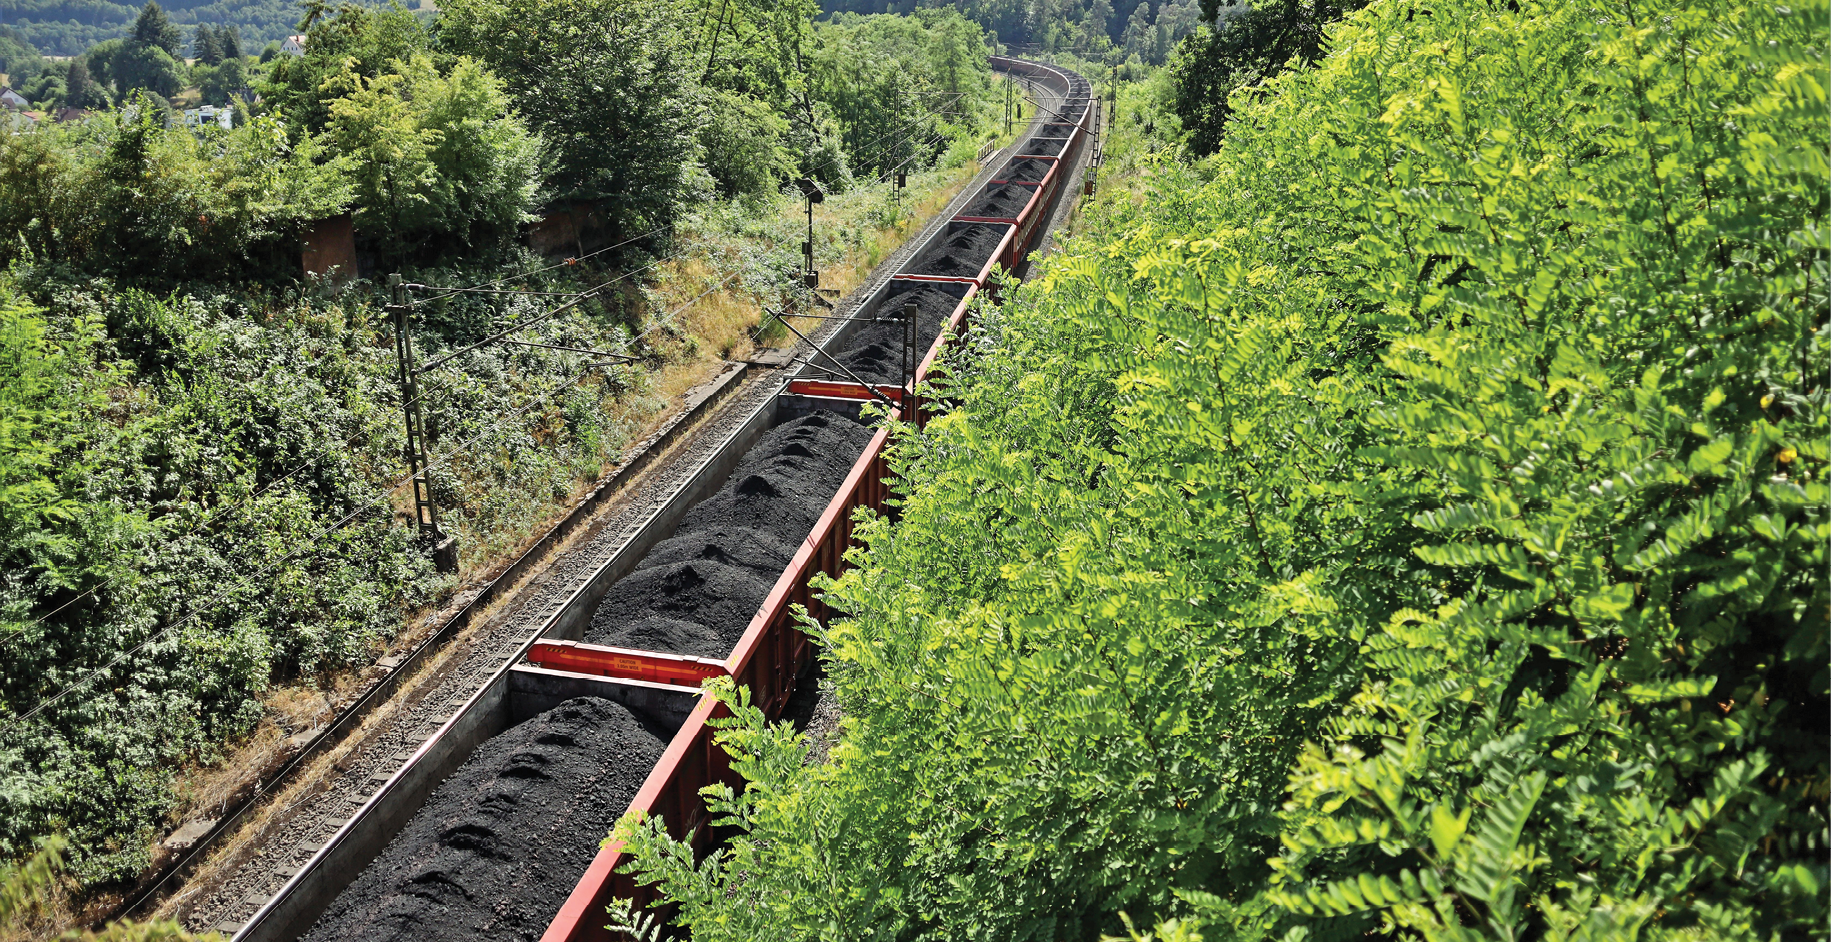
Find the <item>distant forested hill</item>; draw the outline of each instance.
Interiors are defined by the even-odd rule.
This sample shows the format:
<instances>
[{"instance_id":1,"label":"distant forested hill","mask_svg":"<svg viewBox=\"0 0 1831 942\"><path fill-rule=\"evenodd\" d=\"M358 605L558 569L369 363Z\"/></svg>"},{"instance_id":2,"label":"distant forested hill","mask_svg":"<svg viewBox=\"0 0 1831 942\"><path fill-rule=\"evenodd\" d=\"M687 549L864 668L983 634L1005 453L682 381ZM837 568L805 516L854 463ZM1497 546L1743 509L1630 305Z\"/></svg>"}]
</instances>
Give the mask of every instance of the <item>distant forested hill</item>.
<instances>
[{"instance_id":1,"label":"distant forested hill","mask_svg":"<svg viewBox=\"0 0 1831 942\"><path fill-rule=\"evenodd\" d=\"M99 0L0 0L0 22L13 27L45 55L75 55L102 41L127 36L144 0L130 4ZM304 12L299 0L172 0L162 5L173 22L186 26L203 23L215 26L235 24L249 54L258 53L265 44L298 31L296 27ZM408 0L407 7L417 7L417 0Z\"/></svg>"}]
</instances>

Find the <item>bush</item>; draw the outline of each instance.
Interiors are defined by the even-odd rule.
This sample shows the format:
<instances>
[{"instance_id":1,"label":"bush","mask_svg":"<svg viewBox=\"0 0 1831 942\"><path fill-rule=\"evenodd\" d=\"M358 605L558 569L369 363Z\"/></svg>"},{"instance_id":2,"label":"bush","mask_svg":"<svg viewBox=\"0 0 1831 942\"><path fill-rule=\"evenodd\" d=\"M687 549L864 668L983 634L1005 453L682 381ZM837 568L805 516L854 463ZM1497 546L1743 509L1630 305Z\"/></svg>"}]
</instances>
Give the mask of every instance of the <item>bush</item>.
<instances>
[{"instance_id":1,"label":"bush","mask_svg":"<svg viewBox=\"0 0 1831 942\"><path fill-rule=\"evenodd\" d=\"M443 76L427 56L417 55L370 80L349 68L326 83L330 116L322 141L327 151L343 156L351 170L359 233L386 258L401 261L428 247L445 256L473 255L481 249L501 249L518 235L520 225L534 218L530 211L540 189L539 142L513 112L499 82L472 59L459 58Z\"/></svg>"},{"instance_id":2,"label":"bush","mask_svg":"<svg viewBox=\"0 0 1831 942\"><path fill-rule=\"evenodd\" d=\"M0 164L10 171L0 181L0 228L17 235L0 245L0 261L35 260L152 284L297 271L296 238L308 223L338 213L349 199L343 160L329 159L310 140L293 146L277 118L262 118L228 132L209 132L201 137L182 127L168 128L162 108L144 95L134 107L97 115L79 125L0 130Z\"/></svg>"},{"instance_id":3,"label":"bush","mask_svg":"<svg viewBox=\"0 0 1831 942\"><path fill-rule=\"evenodd\" d=\"M899 437L900 520L867 524L868 548L826 597L851 615L818 632L846 726L829 764L806 766L795 737L744 708L726 739L751 787L714 803L739 836L698 867L649 820L619 825L647 879L659 879L695 938L1089 939L1126 929L1123 912L1173 938L1347 938L1382 931L1425 938L1780 937L1817 931L1825 919L1827 632L1826 202L1823 3L1788 9L1739 2L1412 5L1380 0L1332 32L1327 60L1235 97L1231 128L1203 183L1172 169L1139 202L1118 202L1009 304L950 366L959 408Z\"/></svg>"}]
</instances>

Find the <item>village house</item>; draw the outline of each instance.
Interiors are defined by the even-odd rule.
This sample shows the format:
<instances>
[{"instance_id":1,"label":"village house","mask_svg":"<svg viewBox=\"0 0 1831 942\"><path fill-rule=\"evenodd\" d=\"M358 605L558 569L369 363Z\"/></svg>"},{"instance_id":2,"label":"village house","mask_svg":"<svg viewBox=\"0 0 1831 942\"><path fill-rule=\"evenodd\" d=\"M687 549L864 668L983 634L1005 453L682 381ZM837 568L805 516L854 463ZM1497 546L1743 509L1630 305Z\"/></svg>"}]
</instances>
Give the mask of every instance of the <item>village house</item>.
<instances>
[{"instance_id":1,"label":"village house","mask_svg":"<svg viewBox=\"0 0 1831 942\"><path fill-rule=\"evenodd\" d=\"M214 124L225 130L231 129L233 125L233 111L228 105L220 106L204 105L198 108L183 110L184 125L189 128L198 128L210 124Z\"/></svg>"}]
</instances>

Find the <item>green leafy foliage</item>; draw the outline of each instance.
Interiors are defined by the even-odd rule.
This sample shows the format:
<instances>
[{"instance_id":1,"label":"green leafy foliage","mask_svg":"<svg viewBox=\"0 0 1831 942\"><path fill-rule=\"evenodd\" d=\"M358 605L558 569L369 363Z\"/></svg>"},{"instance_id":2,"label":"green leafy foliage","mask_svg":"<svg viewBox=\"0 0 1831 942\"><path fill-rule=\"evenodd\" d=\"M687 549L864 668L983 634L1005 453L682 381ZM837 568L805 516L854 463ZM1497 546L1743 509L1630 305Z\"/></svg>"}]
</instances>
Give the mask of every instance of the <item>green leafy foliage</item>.
<instances>
[{"instance_id":1,"label":"green leafy foliage","mask_svg":"<svg viewBox=\"0 0 1831 942\"><path fill-rule=\"evenodd\" d=\"M483 61L503 79L529 123L548 144L552 164L549 183L557 197L598 203L610 218L612 230L625 238L670 222L693 193L699 115L694 105L695 78L688 53L684 12L672 4L647 0L513 0L504 3L463 0L443 6L440 37L450 48Z\"/></svg>"},{"instance_id":2,"label":"green leafy foliage","mask_svg":"<svg viewBox=\"0 0 1831 942\"><path fill-rule=\"evenodd\" d=\"M313 10L305 32L304 55L275 58L264 80L257 86L263 98L302 135L322 132L330 123L330 104L339 94L326 86L338 81L338 90L349 87L345 72L372 81L418 55L435 56L434 65L442 67L448 64L435 49L424 23L397 6L377 9L357 4L347 4L331 11L321 5Z\"/></svg>"},{"instance_id":3,"label":"green leafy foliage","mask_svg":"<svg viewBox=\"0 0 1831 942\"><path fill-rule=\"evenodd\" d=\"M168 128L163 111L143 98L137 106L99 115L78 125L0 130L0 165L7 169L0 183L0 227L13 235L0 245L0 259L38 261L155 284L190 278L218 278L297 270L292 240L310 222L339 212L351 198L343 161L308 141L292 144L278 119L261 117L231 131L211 131L201 136L182 128Z\"/></svg>"},{"instance_id":4,"label":"green leafy foliage","mask_svg":"<svg viewBox=\"0 0 1831 942\"><path fill-rule=\"evenodd\" d=\"M58 492L50 479L59 440L67 433L74 416L58 395L64 350L52 348L45 336L45 325L34 310L9 293L0 307L0 428L0 538L16 540L50 520L69 519L76 505Z\"/></svg>"},{"instance_id":5,"label":"green leafy foliage","mask_svg":"<svg viewBox=\"0 0 1831 942\"><path fill-rule=\"evenodd\" d=\"M738 836L699 864L649 822L625 821L636 870L661 883L696 938L1349 938L1382 931L1423 938L1788 938L1825 923L1828 669L1827 282L1824 4L1785 9L1742 2L1416 5L1380 0L1329 32L1329 57L1234 96L1226 141L1197 171L1146 161L1151 181L1102 206L1042 276L984 319L946 378L958 407L899 438L894 464L906 482L897 521L870 520L856 568L825 591L850 616L818 631L845 726L828 762L808 765L794 738L743 709L723 737L751 788L711 797Z\"/></svg>"},{"instance_id":6,"label":"green leafy foliage","mask_svg":"<svg viewBox=\"0 0 1831 942\"><path fill-rule=\"evenodd\" d=\"M179 55L181 33L178 27L172 23L156 0L148 0L136 20L129 39L129 45L151 47L156 48L172 57Z\"/></svg>"},{"instance_id":7,"label":"green leafy foliage","mask_svg":"<svg viewBox=\"0 0 1831 942\"><path fill-rule=\"evenodd\" d=\"M339 95L329 101L330 123L321 138L326 150L344 158L350 168L361 232L387 247L390 258L407 257L437 239L439 251L452 255L474 255L481 249L499 249L519 234L520 225L535 218L531 213L540 187L539 142L513 113L499 82L473 60L460 57L443 76L426 56L417 55L370 80L350 68L326 82L325 90Z\"/></svg>"},{"instance_id":8,"label":"green leafy foliage","mask_svg":"<svg viewBox=\"0 0 1831 942\"><path fill-rule=\"evenodd\" d=\"M1249 6L1237 3L1220 5L1210 0L1205 9L1210 24L1177 47L1169 66L1175 91L1174 105L1193 152L1204 156L1219 149L1231 111L1231 96L1236 90L1256 86L1290 66L1313 63L1324 51L1324 29L1347 13L1364 5L1364 0L1269 0Z\"/></svg>"},{"instance_id":9,"label":"green leafy foliage","mask_svg":"<svg viewBox=\"0 0 1831 942\"><path fill-rule=\"evenodd\" d=\"M231 103L249 89L249 78L245 61L239 57L231 57L216 65L195 66L192 71L192 78L197 84L201 97L205 103L218 104Z\"/></svg>"},{"instance_id":10,"label":"green leafy foliage","mask_svg":"<svg viewBox=\"0 0 1831 942\"><path fill-rule=\"evenodd\" d=\"M918 17L840 15L820 27L809 56L807 81L812 95L825 106L837 126L846 160L842 165L818 168L823 179L843 179L847 173L880 178L897 170L931 167L955 139L969 136L983 107L993 95L982 30L953 11L925 11Z\"/></svg>"}]
</instances>

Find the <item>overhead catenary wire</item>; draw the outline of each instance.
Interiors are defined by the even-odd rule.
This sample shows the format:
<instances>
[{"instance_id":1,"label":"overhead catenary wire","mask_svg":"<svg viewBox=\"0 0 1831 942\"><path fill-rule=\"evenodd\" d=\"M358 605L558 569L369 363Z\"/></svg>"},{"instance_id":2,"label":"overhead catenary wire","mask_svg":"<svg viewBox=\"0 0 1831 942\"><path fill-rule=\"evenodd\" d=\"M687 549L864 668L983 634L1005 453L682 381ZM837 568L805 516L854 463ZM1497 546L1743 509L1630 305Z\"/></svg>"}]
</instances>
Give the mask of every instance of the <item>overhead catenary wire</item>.
<instances>
[{"instance_id":1,"label":"overhead catenary wire","mask_svg":"<svg viewBox=\"0 0 1831 942\"><path fill-rule=\"evenodd\" d=\"M565 267L575 265L579 262L631 244L667 230L671 227L672 223L661 225L618 243L602 247L574 257L530 271L507 276L496 280L466 287L443 287L423 285L419 286L419 290L437 291L449 294L468 292L477 292L483 289L498 287L509 282Z\"/></svg>"},{"instance_id":2,"label":"overhead catenary wire","mask_svg":"<svg viewBox=\"0 0 1831 942\"><path fill-rule=\"evenodd\" d=\"M809 338L793 326L783 314L764 307L765 312L773 316L802 341L809 344L813 349L812 355L823 355L852 381L865 388L876 398L892 408L898 408L897 404L879 391L878 387L864 380L835 358L823 350Z\"/></svg>"}]
</instances>

